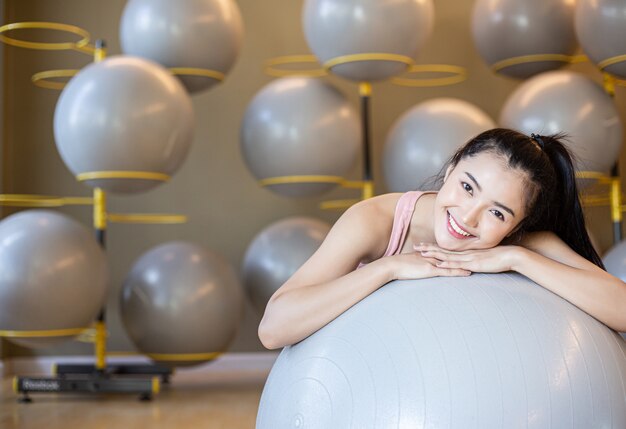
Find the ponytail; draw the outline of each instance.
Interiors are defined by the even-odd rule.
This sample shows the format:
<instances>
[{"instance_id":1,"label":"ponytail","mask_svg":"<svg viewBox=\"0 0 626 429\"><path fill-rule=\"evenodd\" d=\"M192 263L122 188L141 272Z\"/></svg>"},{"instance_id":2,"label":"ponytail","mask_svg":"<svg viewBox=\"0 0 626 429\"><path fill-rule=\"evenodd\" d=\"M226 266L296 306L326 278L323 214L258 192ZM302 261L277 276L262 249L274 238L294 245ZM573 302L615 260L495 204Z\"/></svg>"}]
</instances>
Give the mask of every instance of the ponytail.
<instances>
[{"instance_id":1,"label":"ponytail","mask_svg":"<svg viewBox=\"0 0 626 429\"><path fill-rule=\"evenodd\" d=\"M577 253L604 269L603 262L591 243L585 224L584 214L580 200L575 173L574 163L571 155L561 141L565 138L565 134L560 134L548 136L541 136L533 134L530 138L538 143L549 159L554 169L555 177L551 199L548 195L547 201L538 201L536 205L544 205L548 207L544 212L547 216L543 221L539 220L535 228L552 231Z\"/></svg>"}]
</instances>

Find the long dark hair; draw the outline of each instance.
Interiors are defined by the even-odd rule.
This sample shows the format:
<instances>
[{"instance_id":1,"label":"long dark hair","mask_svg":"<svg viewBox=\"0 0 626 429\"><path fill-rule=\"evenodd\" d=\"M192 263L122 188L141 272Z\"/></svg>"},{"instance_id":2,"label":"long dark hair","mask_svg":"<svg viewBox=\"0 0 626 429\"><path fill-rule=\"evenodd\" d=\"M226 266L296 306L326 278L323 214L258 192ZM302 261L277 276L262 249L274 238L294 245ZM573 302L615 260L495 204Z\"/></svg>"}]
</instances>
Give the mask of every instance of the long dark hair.
<instances>
[{"instance_id":1,"label":"long dark hair","mask_svg":"<svg viewBox=\"0 0 626 429\"><path fill-rule=\"evenodd\" d=\"M479 134L456 152L445 167L455 167L462 159L475 156L480 153L489 152L502 157L510 168L525 172L530 182L526 188L526 216L510 240L520 239L522 234L535 231L552 231L577 253L604 269L602 261L592 244L585 226L585 219L579 197L575 175L575 170L572 156L562 142L567 137L563 134L544 136L536 135L528 136L516 131L508 129L496 128Z\"/></svg>"}]
</instances>

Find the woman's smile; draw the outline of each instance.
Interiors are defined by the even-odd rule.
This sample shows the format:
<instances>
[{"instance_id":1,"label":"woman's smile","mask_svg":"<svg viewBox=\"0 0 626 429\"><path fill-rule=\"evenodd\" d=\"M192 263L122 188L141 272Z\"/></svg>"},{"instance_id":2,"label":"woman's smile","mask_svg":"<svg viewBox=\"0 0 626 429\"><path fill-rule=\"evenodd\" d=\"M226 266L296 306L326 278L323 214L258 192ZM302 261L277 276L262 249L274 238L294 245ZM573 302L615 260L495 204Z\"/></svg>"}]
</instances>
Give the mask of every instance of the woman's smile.
<instances>
[{"instance_id":1,"label":"woman's smile","mask_svg":"<svg viewBox=\"0 0 626 429\"><path fill-rule=\"evenodd\" d=\"M447 226L448 232L454 237L458 239L466 239L476 237L470 233L460 226L458 223L450 213L451 212L447 211L447 219L448 217Z\"/></svg>"}]
</instances>

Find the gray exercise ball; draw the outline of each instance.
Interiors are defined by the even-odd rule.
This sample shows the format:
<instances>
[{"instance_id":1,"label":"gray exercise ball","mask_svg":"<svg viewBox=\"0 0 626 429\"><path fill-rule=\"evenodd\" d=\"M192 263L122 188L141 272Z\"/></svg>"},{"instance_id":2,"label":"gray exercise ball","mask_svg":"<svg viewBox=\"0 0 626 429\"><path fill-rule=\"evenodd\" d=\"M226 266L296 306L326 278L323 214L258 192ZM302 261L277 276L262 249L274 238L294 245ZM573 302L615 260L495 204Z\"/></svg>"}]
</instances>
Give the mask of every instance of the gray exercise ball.
<instances>
[{"instance_id":1,"label":"gray exercise ball","mask_svg":"<svg viewBox=\"0 0 626 429\"><path fill-rule=\"evenodd\" d=\"M310 217L290 217L273 223L265 228L254 237L245 254L242 269L243 282L249 297L257 310L262 314L270 298L278 288L290 278L311 256L318 249L330 229L330 225L325 222Z\"/></svg>"},{"instance_id":2,"label":"gray exercise ball","mask_svg":"<svg viewBox=\"0 0 626 429\"><path fill-rule=\"evenodd\" d=\"M603 257L603 261L606 271L625 282L626 282L626 241L622 241L609 249ZM621 335L626 338L626 333L622 332Z\"/></svg>"},{"instance_id":3,"label":"gray exercise ball","mask_svg":"<svg viewBox=\"0 0 626 429\"><path fill-rule=\"evenodd\" d=\"M193 138L194 115L190 97L180 83L168 71L152 61L130 56L114 56L97 63L90 64L82 70L66 85L57 103L54 116L54 134L58 150L67 167L76 175L91 172L117 172L136 171L172 175L179 169L186 157ZM164 182L156 179L133 179L99 178L86 181L87 185L101 188L114 193L134 193L146 191Z\"/></svg>"},{"instance_id":4,"label":"gray exercise ball","mask_svg":"<svg viewBox=\"0 0 626 429\"><path fill-rule=\"evenodd\" d=\"M463 100L451 98L436 98L418 104L402 115L393 125L385 143L383 154L383 173L389 192L404 192L431 186L430 180L438 174L457 149L482 132L495 127L495 123L486 113L476 106Z\"/></svg>"},{"instance_id":5,"label":"gray exercise ball","mask_svg":"<svg viewBox=\"0 0 626 429\"><path fill-rule=\"evenodd\" d=\"M89 328L105 303L108 286L108 267L105 255L92 232L80 223L65 215L49 210L27 210L11 215L0 222L0 330L19 331L42 331ZM13 342L26 347L36 348L49 346L68 339L72 336L43 337L8 338Z\"/></svg>"},{"instance_id":6,"label":"gray exercise ball","mask_svg":"<svg viewBox=\"0 0 626 429\"><path fill-rule=\"evenodd\" d=\"M303 24L306 40L311 50L323 64L332 59L346 55L370 53L396 54L414 59L431 34L434 20L434 8L432 0L399 0L391 1L369 0L306 0L303 9ZM330 71L344 78L357 81L373 81L386 79L406 71L407 65L398 62L386 61L360 61L335 66Z\"/></svg>"},{"instance_id":7,"label":"gray exercise ball","mask_svg":"<svg viewBox=\"0 0 626 429\"><path fill-rule=\"evenodd\" d=\"M626 3L622 0L576 0L575 25L577 36L585 54L597 65L608 59L626 54ZM626 62L621 61L603 68L604 70L626 80Z\"/></svg>"},{"instance_id":8,"label":"gray exercise ball","mask_svg":"<svg viewBox=\"0 0 626 429\"><path fill-rule=\"evenodd\" d=\"M543 135L564 132L569 136L569 140L564 142L577 158L577 169L608 173L619 157L622 143L623 128L618 111L611 97L605 93L601 86L582 74L569 71L555 71L538 75L521 84L507 99L502 109L499 122L501 126L514 129L529 135L535 133Z\"/></svg>"},{"instance_id":9,"label":"gray exercise ball","mask_svg":"<svg viewBox=\"0 0 626 429\"><path fill-rule=\"evenodd\" d=\"M180 241L160 245L146 252L134 264L123 285L121 293L121 316L128 335L139 351L146 354L154 360L172 366L193 365L205 361L191 357L195 354L219 353L226 351L236 335L243 313L243 292L233 269L222 257L196 244Z\"/></svg>"},{"instance_id":10,"label":"gray exercise ball","mask_svg":"<svg viewBox=\"0 0 626 429\"><path fill-rule=\"evenodd\" d=\"M278 176L312 175L345 176L356 161L361 143L361 126L358 114L344 95L324 80L304 77L287 77L272 81L258 92L247 107L242 123L240 136L241 148L246 164L254 176L259 180ZM300 184L272 184L269 189L283 196L293 197L318 195L333 188L334 184Z\"/></svg>"},{"instance_id":11,"label":"gray exercise ball","mask_svg":"<svg viewBox=\"0 0 626 429\"><path fill-rule=\"evenodd\" d=\"M393 282L380 288L308 338L283 350L271 371L262 394L256 428L442 428L465 429L506 428L626 428L626 343L619 335L565 300L518 274L474 274L468 278L449 277Z\"/></svg>"},{"instance_id":12,"label":"gray exercise ball","mask_svg":"<svg viewBox=\"0 0 626 429\"><path fill-rule=\"evenodd\" d=\"M614 246L605 253L603 260L606 270L611 274L617 277L626 282L626 241L622 241Z\"/></svg>"},{"instance_id":13,"label":"gray exercise ball","mask_svg":"<svg viewBox=\"0 0 626 429\"><path fill-rule=\"evenodd\" d=\"M570 56L575 53L578 45L574 28L574 1L570 0L477 0L474 4L472 19L472 32L475 44L481 57L490 65L509 58L528 55L551 54ZM568 63L563 61L542 61L508 66L498 72L516 78L527 78L538 73L556 69Z\"/></svg>"},{"instance_id":14,"label":"gray exercise ball","mask_svg":"<svg viewBox=\"0 0 626 429\"><path fill-rule=\"evenodd\" d=\"M208 69L227 74L235 63L241 47L243 35L243 23L237 3L233 0L129 0L124 9L120 24L120 40L122 49L125 54L148 58L168 68L179 67ZM196 92L208 89L219 81L211 78L181 75L179 77L189 92Z\"/></svg>"}]
</instances>

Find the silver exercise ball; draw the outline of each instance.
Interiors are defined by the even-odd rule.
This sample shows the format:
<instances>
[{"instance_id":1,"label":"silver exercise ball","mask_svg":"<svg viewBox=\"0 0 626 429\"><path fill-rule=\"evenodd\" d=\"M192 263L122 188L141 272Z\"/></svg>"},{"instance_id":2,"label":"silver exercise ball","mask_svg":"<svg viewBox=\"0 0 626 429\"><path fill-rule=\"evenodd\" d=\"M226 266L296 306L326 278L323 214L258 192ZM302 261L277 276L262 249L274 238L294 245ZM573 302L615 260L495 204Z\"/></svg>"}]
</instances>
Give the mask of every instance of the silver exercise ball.
<instances>
[{"instance_id":1,"label":"silver exercise ball","mask_svg":"<svg viewBox=\"0 0 626 429\"><path fill-rule=\"evenodd\" d=\"M120 42L124 53L147 58L159 63L168 68L199 68L212 70L227 74L235 63L241 47L243 35L243 23L237 3L233 0L129 0L124 9L120 24ZM189 92L197 92L210 88L219 81L211 78L184 75L179 77Z\"/></svg>"},{"instance_id":2,"label":"silver exercise ball","mask_svg":"<svg viewBox=\"0 0 626 429\"><path fill-rule=\"evenodd\" d=\"M171 175L177 171L187 155L193 137L194 115L190 97L180 83L166 70L156 63L141 58L126 56L116 56L89 65L79 72L65 87L57 103L54 116L54 134L58 150L67 167L75 174L98 172L110 173L143 172ZM164 182L157 179L98 178L85 181L89 186L102 188L113 193L131 193L144 192Z\"/></svg>"},{"instance_id":3,"label":"silver exercise ball","mask_svg":"<svg viewBox=\"0 0 626 429\"><path fill-rule=\"evenodd\" d=\"M468 429L501 428L626 428L626 344L619 335L565 300L518 274L474 274L465 278L445 277L408 281L395 281L382 287L303 341L283 349L268 377L260 402L256 428L437 428Z\"/></svg>"},{"instance_id":4,"label":"silver exercise ball","mask_svg":"<svg viewBox=\"0 0 626 429\"><path fill-rule=\"evenodd\" d=\"M311 256L319 247L330 229L330 225L325 222L310 217L290 217L273 223L264 229L256 235L247 249L242 266L243 282L249 297L257 310L262 314L270 298L278 288L290 278Z\"/></svg>"},{"instance_id":5,"label":"silver exercise ball","mask_svg":"<svg viewBox=\"0 0 626 429\"><path fill-rule=\"evenodd\" d=\"M601 86L581 74L569 71L555 71L538 75L521 84L507 99L500 114L500 126L515 129L526 134L535 133L543 135L564 132L569 136L569 141L563 141L577 158L577 169L608 173L617 160L621 149L623 129L618 111L611 97L604 92Z\"/></svg>"},{"instance_id":6,"label":"silver exercise ball","mask_svg":"<svg viewBox=\"0 0 626 429\"><path fill-rule=\"evenodd\" d=\"M452 155L469 140L482 132L495 127L494 121L477 106L462 100L450 98L438 98L425 101L415 106L401 116L393 125L385 143L383 155L383 173L389 192L404 192L429 186L428 181L438 174Z\"/></svg>"},{"instance_id":7,"label":"silver exercise ball","mask_svg":"<svg viewBox=\"0 0 626 429\"><path fill-rule=\"evenodd\" d=\"M576 0L575 24L576 32L584 53L598 66L604 66L603 61L626 54L626 3L622 0ZM603 70L626 80L626 63L623 59L615 63L607 66Z\"/></svg>"},{"instance_id":8,"label":"silver exercise ball","mask_svg":"<svg viewBox=\"0 0 626 429\"><path fill-rule=\"evenodd\" d=\"M234 271L223 258L195 244L178 241L160 245L143 254L136 262L124 282L121 294L121 315L126 331L138 350L155 360L171 366L193 365L204 361L192 359L191 355L225 352L235 336L243 315L243 292ZM190 359L178 355L190 355Z\"/></svg>"},{"instance_id":9,"label":"silver exercise ball","mask_svg":"<svg viewBox=\"0 0 626 429\"><path fill-rule=\"evenodd\" d=\"M475 45L484 61L491 66L500 61L515 57L542 54L554 54L568 56L574 55L578 45L574 28L574 0L498 0L476 0L473 11L472 22L472 31ZM527 78L538 73L556 69L568 63L565 61L548 60L507 66L498 72L514 78Z\"/></svg>"},{"instance_id":10,"label":"silver exercise ball","mask_svg":"<svg viewBox=\"0 0 626 429\"><path fill-rule=\"evenodd\" d=\"M323 64L332 59L347 55L360 54L396 54L414 59L431 34L434 18L433 0L399 0L391 1L369 0L306 0L303 9L303 24L306 40L311 50ZM403 72L407 66L399 62L368 60L348 63L332 67L331 72L347 79L358 81L372 81L386 79Z\"/></svg>"},{"instance_id":11,"label":"silver exercise ball","mask_svg":"<svg viewBox=\"0 0 626 429\"><path fill-rule=\"evenodd\" d=\"M11 215L0 222L0 330L19 331L42 331L89 328L105 303L108 284L108 267L105 254L91 232L80 223L62 214L48 210L28 210ZM49 337L44 336L28 338L8 338L13 342L31 348L45 347L71 338L67 336Z\"/></svg>"},{"instance_id":12,"label":"silver exercise ball","mask_svg":"<svg viewBox=\"0 0 626 429\"><path fill-rule=\"evenodd\" d=\"M247 107L241 128L241 149L248 168L258 180L281 176L310 175L345 176L357 159L361 141L361 128L359 116L346 97L335 88L323 80L303 77L288 77L274 80L260 90ZM335 184L272 184L269 189L283 196L292 197L318 195L333 188Z\"/></svg>"},{"instance_id":13,"label":"silver exercise ball","mask_svg":"<svg viewBox=\"0 0 626 429\"><path fill-rule=\"evenodd\" d=\"M617 277L626 282L626 241L622 241L614 246L605 253L603 260L606 270L611 274Z\"/></svg>"}]
</instances>

